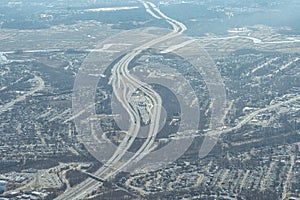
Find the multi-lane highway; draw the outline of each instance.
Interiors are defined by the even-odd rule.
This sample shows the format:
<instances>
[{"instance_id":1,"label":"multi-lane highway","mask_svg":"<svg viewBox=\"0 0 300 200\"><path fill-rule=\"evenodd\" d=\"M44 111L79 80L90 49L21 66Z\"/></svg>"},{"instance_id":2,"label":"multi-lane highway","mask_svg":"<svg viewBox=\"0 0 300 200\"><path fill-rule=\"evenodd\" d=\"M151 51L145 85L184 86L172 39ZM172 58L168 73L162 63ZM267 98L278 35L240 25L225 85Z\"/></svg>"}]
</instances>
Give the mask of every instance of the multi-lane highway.
<instances>
[{"instance_id":1,"label":"multi-lane highway","mask_svg":"<svg viewBox=\"0 0 300 200\"><path fill-rule=\"evenodd\" d=\"M142 51L158 43L172 38L186 30L186 26L182 23L168 17L164 14L151 2L142 2L148 12L153 9L152 13L156 12L159 17L164 18L167 22L171 24L173 28L173 32L162 37L155 39L140 46L135 49L130 53L123 57L115 66L112 74L114 93L119 101L128 113L132 122L128 132L122 141L115 153L103 167L101 172L101 168L97 174L106 179L115 174L134 161L136 162L141 159L150 152L153 146L159 127L162 101L159 95L148 85L134 78L130 73L128 69L129 63ZM135 154L124 163L119 166L115 166L125 153L130 148L137 136L140 128L140 117L137 108L131 107L129 98L134 91L127 90L128 88L139 89L151 100L153 106L150 115L150 121L151 121L148 135L145 141Z\"/></svg>"},{"instance_id":2,"label":"multi-lane highway","mask_svg":"<svg viewBox=\"0 0 300 200\"><path fill-rule=\"evenodd\" d=\"M180 34L186 30L186 26L182 23L170 18L164 14L151 2L142 2L148 13L155 13L157 17L165 19L173 28L172 32L144 44L136 48L131 52L126 55L117 63L115 65L112 71L112 83L115 96L129 115L131 120L131 124L126 135L111 158L95 173L95 176L100 177L103 179L107 179L117 173L133 161L137 161L141 159L151 151L157 133L158 133L162 101L160 96L148 85L140 81L131 75L128 69L129 63L140 53L144 50L156 44L172 38ZM151 122L150 125L148 135L144 143L130 159L120 165L119 161L131 146L136 138L140 128L140 117L137 108L130 105L130 97L136 89L140 90L147 96L148 96L153 106L151 110L150 117ZM57 198L58 199L79 199L83 198L97 188L100 184L90 178Z\"/></svg>"},{"instance_id":3,"label":"multi-lane highway","mask_svg":"<svg viewBox=\"0 0 300 200\"><path fill-rule=\"evenodd\" d=\"M112 73L112 83L115 96L129 115L132 122L127 134L118 147L114 154L96 174L104 179L106 179L117 173L133 161L138 161L148 154L152 148L157 133L158 133L161 110L160 109L162 101L159 95L148 85L139 81L132 76L129 71L128 68L129 63L143 50L148 48L158 43L169 39L186 30L186 28L183 24L172 19L162 14L154 4L148 2L144 2L144 5L150 5L145 9L154 9L161 17L166 19L174 28L173 32L162 37L153 40L135 49L130 53L123 57L115 66ZM136 138L140 128L140 117L137 108L130 106L130 102L129 98L135 89L140 89L144 94L148 96L152 103L152 109L150 115L151 124L150 124L148 136L143 144L131 158L119 166L116 166L120 160L131 146ZM129 88L134 88L130 92Z\"/></svg>"},{"instance_id":4,"label":"multi-lane highway","mask_svg":"<svg viewBox=\"0 0 300 200\"><path fill-rule=\"evenodd\" d=\"M185 31L187 29L185 25L167 16L163 13L151 2L142 2L147 12L154 17L158 19L165 19L173 28L173 32L167 34L144 44L136 48L131 52L126 55L118 62L114 66L112 72L111 81L116 99L121 103L123 108L129 115L131 123L126 135L111 158L95 173L95 176L100 177L105 180L114 175L132 163L138 161L151 152L159 125L161 99L159 95L148 85L139 81L129 73L128 65L136 56L144 50L156 44L170 39ZM147 138L140 148L134 153L134 155L125 162L120 162L122 158L131 146L138 135L140 127L140 117L138 111L138 109L130 104L130 97L136 89L141 90L150 100L153 106L149 116L151 121ZM211 132L201 136L208 136L216 138L220 135L239 129L260 113L274 109L284 104L299 100L299 95L289 100L271 105L265 108L260 109L248 115L234 127L222 130ZM58 197L58 199L81 199L101 185L101 183L88 178L87 180ZM172 49L164 51L169 53Z\"/></svg>"}]
</instances>

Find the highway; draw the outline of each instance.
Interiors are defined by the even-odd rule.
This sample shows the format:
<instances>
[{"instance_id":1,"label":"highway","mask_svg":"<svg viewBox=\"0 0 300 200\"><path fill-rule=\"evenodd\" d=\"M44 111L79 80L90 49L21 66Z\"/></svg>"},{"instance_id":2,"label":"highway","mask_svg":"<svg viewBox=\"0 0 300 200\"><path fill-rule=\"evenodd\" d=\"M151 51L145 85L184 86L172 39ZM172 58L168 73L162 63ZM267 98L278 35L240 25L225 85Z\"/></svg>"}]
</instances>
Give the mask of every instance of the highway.
<instances>
[{"instance_id":1,"label":"highway","mask_svg":"<svg viewBox=\"0 0 300 200\"><path fill-rule=\"evenodd\" d=\"M121 102L123 107L129 115L132 122L127 134L118 147L114 154L96 174L97 176L101 176L104 180L117 173L133 161L137 161L141 159L151 151L152 147L157 133L158 133L161 110L159 109L162 103L160 96L148 85L134 78L130 73L128 69L129 63L142 51L158 43L166 40L171 38L175 36L180 32L186 29L185 26L178 22L174 23L176 21L163 15L160 16L163 17L173 26L171 27L176 27L173 32L162 37L151 41L135 49L130 53L123 57L115 66L112 73L113 90L115 95L119 102ZM153 106L152 113L150 114L152 123L150 125L148 137L139 150L125 163L120 166L115 166L120 160L132 145L138 134L140 127L140 119L139 114L137 108L131 107L129 102L129 98L134 91L134 90L138 88L148 96L152 102ZM155 5L147 2L149 6L148 9L150 8L157 9ZM128 90L128 88L134 88L133 91ZM177 26L178 23L182 26ZM159 14L162 12L158 12Z\"/></svg>"},{"instance_id":2,"label":"highway","mask_svg":"<svg viewBox=\"0 0 300 200\"><path fill-rule=\"evenodd\" d=\"M157 133L158 133L161 111L160 107L162 103L160 96L148 85L136 79L129 73L128 66L133 59L144 50L156 44L172 38L182 33L187 29L184 24L168 17L164 14L151 2L142 2L148 12L157 13L158 18L164 18L173 28L172 32L144 44L136 48L131 52L126 55L117 63L115 65L112 71L112 83L115 96L129 115L131 122L128 132L113 155L95 174L95 176L100 177L105 180L109 178L117 173L133 161L137 161L141 159L151 151ZM150 114L151 121L148 136L143 144L134 155L134 156L125 163L120 166L117 166L120 160L131 146L136 138L140 128L140 117L137 108L130 106L129 98L136 89L140 89L144 94L148 96L152 102L153 107ZM86 180L67 192L61 195L56 199L82 199L102 184L91 179Z\"/></svg>"},{"instance_id":3,"label":"highway","mask_svg":"<svg viewBox=\"0 0 300 200\"><path fill-rule=\"evenodd\" d=\"M161 17L160 17L153 12L150 8L148 4L146 2L142 2L146 10L146 12L147 12L155 18L157 19L161 19Z\"/></svg>"},{"instance_id":4,"label":"highway","mask_svg":"<svg viewBox=\"0 0 300 200\"><path fill-rule=\"evenodd\" d=\"M151 2L146 2L149 6L163 18L172 26L174 31L180 34L187 30L187 27L182 23L171 18L167 16L159 10L160 9L156 7L156 5Z\"/></svg>"},{"instance_id":5,"label":"highway","mask_svg":"<svg viewBox=\"0 0 300 200\"><path fill-rule=\"evenodd\" d=\"M113 176L133 162L137 162L150 152L153 146L159 125L159 120L161 112L159 108L161 104L161 98L150 86L137 80L129 73L128 66L131 61L140 53L144 50L156 44L170 39L182 33L188 28L182 23L170 18L163 13L151 2L142 2L147 12L154 17L158 19L164 19L172 26L173 30L172 32L144 44L136 48L131 52L126 55L117 63L115 65L112 71L112 82L114 94L125 110L129 115L131 123L127 133L122 141L113 155L94 175L104 180L106 180ZM149 97L153 105L150 115L151 121L148 135L145 141L140 148L136 151L134 155L125 162L121 163L120 161L124 155L131 146L139 133L140 125L140 119L138 111L136 107L130 105L130 96L136 89L140 89L143 93ZM274 109L285 104L300 100L300 96L296 96L288 100L277 103L255 111L249 114L234 127L223 130L208 132L200 137L208 136L217 138L219 135L228 133L239 129L260 113ZM101 185L101 183L88 178L77 186L62 194L56 199L81 199ZM167 52L174 50L172 49L168 49L164 51ZM171 48L177 48L176 46Z\"/></svg>"},{"instance_id":6,"label":"highway","mask_svg":"<svg viewBox=\"0 0 300 200\"><path fill-rule=\"evenodd\" d=\"M153 40L135 49L130 53L123 57L115 66L112 76L114 93L119 101L129 114L132 122L128 132L122 141L115 153L104 166L103 168L98 171L97 175L105 179L116 174L125 167L134 161L136 162L141 159L151 151L157 134L158 133L160 118L162 101L159 95L148 85L134 78L130 73L128 69L129 63L142 51L160 42L162 42L176 36L186 30L186 26L180 22L170 18L165 15L151 2L143 2L146 10L151 8L159 14L159 16L163 18L171 24L173 28L173 32L162 37ZM138 88L148 96L152 102L152 113L150 113L151 122L147 139L134 155L119 167L114 166L122 157L131 146L136 138L140 128L140 119L138 111L129 105L129 98L134 91L127 91L127 88L131 88L138 89ZM105 172L109 172L108 174L104 174Z\"/></svg>"}]
</instances>

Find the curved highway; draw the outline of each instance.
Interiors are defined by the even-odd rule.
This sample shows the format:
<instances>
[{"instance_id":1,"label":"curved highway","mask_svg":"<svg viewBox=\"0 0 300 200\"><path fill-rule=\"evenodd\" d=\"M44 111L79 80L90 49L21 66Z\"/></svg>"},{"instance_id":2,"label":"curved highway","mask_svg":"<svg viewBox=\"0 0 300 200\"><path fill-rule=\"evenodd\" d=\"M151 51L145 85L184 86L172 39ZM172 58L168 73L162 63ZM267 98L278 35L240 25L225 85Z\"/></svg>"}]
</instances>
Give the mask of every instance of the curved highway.
<instances>
[{"instance_id":1,"label":"curved highway","mask_svg":"<svg viewBox=\"0 0 300 200\"><path fill-rule=\"evenodd\" d=\"M150 86L145 84L132 76L129 71L128 68L129 63L142 51L158 43L169 39L186 30L186 27L181 23L168 17L162 13L160 11L155 5L149 2L143 3L149 5L148 9L152 8L163 18L165 18L172 26L174 31L160 38L155 39L135 49L130 53L125 56L116 64L112 73L113 85L114 92L119 102L121 102L123 107L129 115L132 123L125 137L114 154L96 174L104 179L106 179L114 175L128 165L133 161L137 161L141 159L151 151L158 131L161 112L160 107L162 105L162 101L160 97ZM133 156L123 164L120 166L116 166L122 157L132 145L138 134L140 127L140 119L139 114L136 108L130 106L129 98L134 91L127 91L128 88L140 89L143 93L149 97L152 102L153 108L150 117L151 121L148 136L146 140L143 144Z\"/></svg>"},{"instance_id":2,"label":"curved highway","mask_svg":"<svg viewBox=\"0 0 300 200\"><path fill-rule=\"evenodd\" d=\"M182 33L188 28L182 23L170 18L164 14L151 2L142 2L148 12L157 13L157 16L164 19L173 27L173 31L170 33L146 43L135 49L130 53L123 57L114 67L112 73L113 87L115 96L129 115L132 122L128 131L128 132L114 154L94 175L103 179L107 179L117 173L133 161L137 161L141 159L151 151L156 135L158 132L161 112L160 107L162 105L162 101L159 95L148 85L136 79L129 73L128 66L133 59L144 50L160 42L162 42L172 38ZM125 163L120 166L117 166L120 160L131 146L138 134L140 127L140 118L137 109L131 106L130 107L129 98L133 91L128 90L128 88L140 89L143 93L149 97L153 105L155 105L151 111L150 116L151 122L147 139L134 155ZM94 190L101 184L91 179L88 179L67 192L61 195L56 199L81 199Z\"/></svg>"}]
</instances>

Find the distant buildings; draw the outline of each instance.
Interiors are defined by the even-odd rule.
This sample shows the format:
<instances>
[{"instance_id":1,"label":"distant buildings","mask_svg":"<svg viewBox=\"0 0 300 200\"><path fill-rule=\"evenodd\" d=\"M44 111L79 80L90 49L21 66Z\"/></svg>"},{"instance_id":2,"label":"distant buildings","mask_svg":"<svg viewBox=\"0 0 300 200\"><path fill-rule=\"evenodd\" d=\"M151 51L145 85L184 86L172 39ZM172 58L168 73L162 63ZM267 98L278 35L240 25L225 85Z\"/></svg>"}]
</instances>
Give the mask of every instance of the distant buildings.
<instances>
[{"instance_id":1,"label":"distant buildings","mask_svg":"<svg viewBox=\"0 0 300 200\"><path fill-rule=\"evenodd\" d=\"M6 191L6 187L7 183L6 181L0 180L0 193L2 193Z\"/></svg>"}]
</instances>

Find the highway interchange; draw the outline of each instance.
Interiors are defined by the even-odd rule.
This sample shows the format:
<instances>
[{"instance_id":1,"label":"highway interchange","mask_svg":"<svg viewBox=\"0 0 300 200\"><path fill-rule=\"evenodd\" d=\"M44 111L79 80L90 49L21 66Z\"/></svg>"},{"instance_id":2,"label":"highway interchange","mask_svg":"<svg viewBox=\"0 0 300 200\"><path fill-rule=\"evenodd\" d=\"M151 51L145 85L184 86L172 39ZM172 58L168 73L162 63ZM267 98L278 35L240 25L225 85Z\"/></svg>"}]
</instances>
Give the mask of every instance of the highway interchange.
<instances>
[{"instance_id":1,"label":"highway interchange","mask_svg":"<svg viewBox=\"0 0 300 200\"><path fill-rule=\"evenodd\" d=\"M153 40L135 49L120 60L116 65L113 71L113 75L112 76L114 93L119 101L129 114L132 122L127 134L118 147L115 153L103 167L102 170L97 172L97 176L100 176L105 179L109 178L117 173L133 161L136 162L141 159L151 151L159 128L162 101L160 97L150 86L143 83L136 79L129 73L128 66L131 61L142 51L158 43L169 39L186 30L185 25L164 15L152 2L144 2L144 6L148 4L148 9L152 9L173 26L173 32L162 37ZM118 167L114 166L132 145L137 136L140 129L140 119L139 114L136 108L132 108L129 104L129 98L136 89L139 89L151 99L152 105L151 121L148 136L146 140L136 153L125 163ZM128 91L127 88L135 88L131 91ZM113 169L114 170L104 175L104 173Z\"/></svg>"},{"instance_id":2,"label":"highway interchange","mask_svg":"<svg viewBox=\"0 0 300 200\"><path fill-rule=\"evenodd\" d=\"M129 115L132 123L125 137L114 154L95 174L95 176L103 178L105 180L116 174L134 160L135 162L147 155L152 149L159 126L159 120L161 113L161 107L162 101L160 97L150 86L143 83L136 79L129 73L128 66L131 61L140 53L144 50L160 42L162 42L172 38L182 33L187 29L184 24L168 17L164 14L151 2L142 2L146 9L150 10L166 20L173 28L172 32L138 47L123 57L114 67L112 75L114 94L118 100ZM147 95L151 99L153 107L150 115L151 121L148 136L146 140L138 151L127 162L120 165L118 162L131 146L136 138L140 127L140 118L136 108L129 106L129 98L136 89L139 89ZM100 183L92 179L88 179L75 187L59 196L57 199L81 199L101 185ZM132 91L128 90L130 87L135 89Z\"/></svg>"},{"instance_id":3,"label":"highway interchange","mask_svg":"<svg viewBox=\"0 0 300 200\"><path fill-rule=\"evenodd\" d=\"M170 33L146 43L136 48L131 52L124 56L120 61L116 63L112 71L112 83L115 96L129 115L132 122L125 137L122 141L113 155L94 175L102 179L106 180L115 175L133 162L136 162L141 159L146 155L151 152L153 145L159 126L159 120L161 112L160 107L162 101L159 95L148 85L137 80L129 73L128 66L131 61L140 53L144 50L156 44L170 39L182 33L188 28L182 23L170 18L164 14L151 2L142 2L147 12L157 19L165 19L173 28L173 32ZM131 146L138 135L140 127L140 118L137 110L134 106L130 106L129 98L137 88L150 98L153 106L150 115L151 121L148 136L142 146L136 151L134 155L125 162L120 162L121 159ZM103 184L90 178L70 189L58 197L56 199L82 199ZM220 135L239 129L260 113L265 111L272 110L284 104L299 100L299 95L289 100L277 103L255 111L247 116L234 127L222 130L210 132L201 136L208 136L215 139Z\"/></svg>"}]
</instances>

